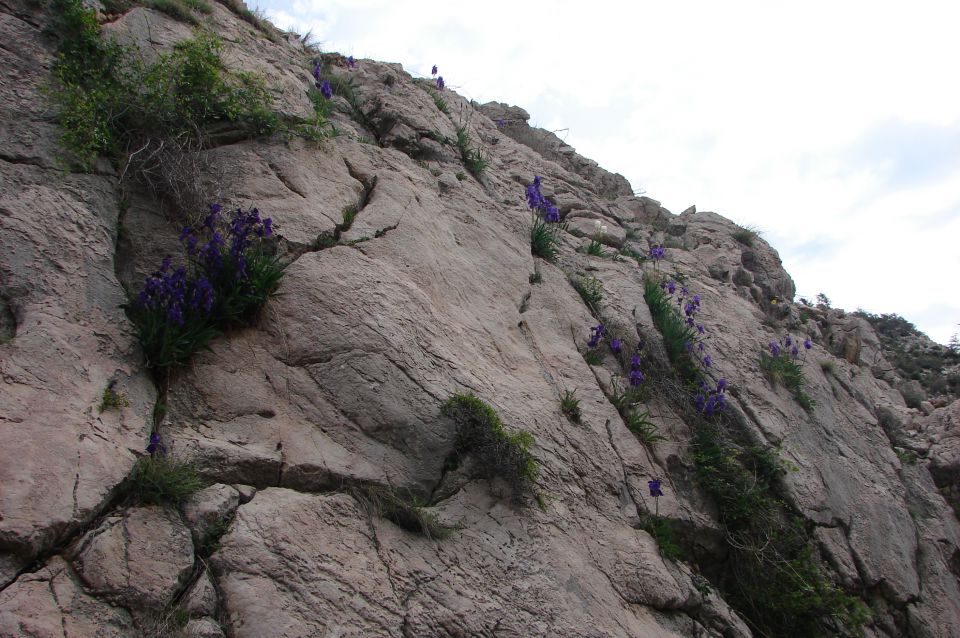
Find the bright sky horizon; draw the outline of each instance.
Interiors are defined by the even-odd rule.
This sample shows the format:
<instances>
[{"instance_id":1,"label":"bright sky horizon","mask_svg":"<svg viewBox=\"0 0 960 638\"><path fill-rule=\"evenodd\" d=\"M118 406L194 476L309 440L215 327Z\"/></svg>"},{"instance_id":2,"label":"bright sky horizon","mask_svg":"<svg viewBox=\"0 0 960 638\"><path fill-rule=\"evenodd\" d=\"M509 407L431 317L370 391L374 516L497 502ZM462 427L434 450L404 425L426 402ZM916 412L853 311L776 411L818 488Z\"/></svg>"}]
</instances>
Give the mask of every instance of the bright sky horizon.
<instances>
[{"instance_id":1,"label":"bright sky horizon","mask_svg":"<svg viewBox=\"0 0 960 638\"><path fill-rule=\"evenodd\" d=\"M960 270L960 82L953 80L960 55L960 3L940 2L884 3L814 1L790 5L769 2L589 3L589 10L570 0L516 3L492 0L479 6L429 0L259 0L259 6L278 27L311 34L322 50L401 64L414 76L428 76L434 63L450 88L478 102L497 101L520 106L531 114L530 124L555 131L581 154L628 178L632 186L677 213L692 205L756 228L777 251L797 285L798 297L826 293L835 307L901 315L943 345L960 330L960 301L955 294Z\"/></svg>"}]
</instances>

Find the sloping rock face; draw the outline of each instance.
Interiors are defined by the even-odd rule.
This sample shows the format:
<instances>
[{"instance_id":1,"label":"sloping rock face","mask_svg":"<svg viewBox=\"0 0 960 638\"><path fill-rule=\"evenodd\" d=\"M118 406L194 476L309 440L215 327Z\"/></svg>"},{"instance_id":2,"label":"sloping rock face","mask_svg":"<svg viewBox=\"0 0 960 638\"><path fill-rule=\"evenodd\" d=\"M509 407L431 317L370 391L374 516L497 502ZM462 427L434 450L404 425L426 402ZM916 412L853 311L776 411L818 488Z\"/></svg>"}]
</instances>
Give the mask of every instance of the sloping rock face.
<instances>
[{"instance_id":1,"label":"sloping rock face","mask_svg":"<svg viewBox=\"0 0 960 638\"><path fill-rule=\"evenodd\" d=\"M692 210L674 216L652 199L633 196L629 183L563 148L537 149L510 132L527 118L515 107L472 104L445 90L449 115L398 65L361 60L355 69L334 53L323 56L324 66L351 80L362 117L340 96L332 119L341 134L319 144L295 137L223 140L202 154L226 206L255 206L274 220L287 266L279 291L252 327L232 330L163 381L165 416L156 423L169 453L216 483L182 508L135 506L125 500L123 482L148 440L156 389L121 306L168 253L181 260L180 225L201 211L174 211L105 163L92 173L64 175L45 95L54 44L42 36L43 9L34 3L0 0L3 46L0 146L0 296L13 319L0 346L0 636L146 635L179 607L191 620L177 631L230 636L751 636L750 626L709 582L728 558L717 506L695 476L690 413L671 396L649 393L643 407L663 440L642 443L610 402L622 371L609 351L591 366L582 357L597 317L662 361L662 340L644 300L644 276L677 279L699 296L713 364L707 375L730 381L728 422L756 447L776 449L791 469L778 479L779 495L817 541L812 550L828 578L871 606L865 636L960 636L960 527L924 464L901 461L887 414L912 414L889 382L869 323L843 326L828 313L812 321L791 303L795 288L774 250L759 239L749 249L733 238L738 228L720 215ZM516 502L507 483L450 467L457 427L439 408L455 392L472 392L494 407L508 430L533 434L541 505ZM311 53L294 37L269 40L221 3L202 21L224 39L224 59L236 68L261 73L278 92L275 110L292 117L310 115ZM560 230L556 263L532 257L525 189L536 174L564 216L588 230L596 219L609 228L603 258L577 251L587 240ZM802 364L813 407L808 411L760 370L760 352L787 332L813 343ZM110 21L109 33L155 57L192 31L167 15L137 6ZM414 497L451 533L445 538L417 535L397 525L358 495L361 486L376 486ZM463 121L489 164L479 179L468 174L452 141ZM671 559L648 525L655 515L672 523L688 560ZM570 284L570 278L595 277L603 286L603 298L592 312ZM131 405L100 413L98 403L111 381ZM575 390L582 416L574 423L560 409L565 390ZM664 243L666 256L657 266L631 258ZM856 354L829 336L853 331L860 336ZM646 481L661 477L665 496L651 499ZM341 228L344 209L357 210L352 226ZM952 471L956 461L945 459L930 467ZM935 431L956 422L938 414Z\"/></svg>"}]
</instances>

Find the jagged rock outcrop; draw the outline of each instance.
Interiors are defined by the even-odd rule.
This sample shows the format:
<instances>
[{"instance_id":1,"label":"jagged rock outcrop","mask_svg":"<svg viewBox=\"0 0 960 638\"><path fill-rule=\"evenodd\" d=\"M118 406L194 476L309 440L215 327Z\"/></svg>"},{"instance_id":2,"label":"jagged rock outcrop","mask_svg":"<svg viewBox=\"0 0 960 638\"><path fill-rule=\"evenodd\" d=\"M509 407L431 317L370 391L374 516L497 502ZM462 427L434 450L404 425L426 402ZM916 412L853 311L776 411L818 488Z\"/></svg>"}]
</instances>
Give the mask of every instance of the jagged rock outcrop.
<instances>
[{"instance_id":1,"label":"jagged rock outcrop","mask_svg":"<svg viewBox=\"0 0 960 638\"><path fill-rule=\"evenodd\" d=\"M960 636L960 526L932 480L956 463L946 444L956 419L933 412L940 448L954 460L909 464L893 450L915 440L890 424L908 414L868 322L801 314L776 251L757 237L749 247L735 237L739 227L717 214L690 209L677 216L547 135L543 147L530 143L525 111L492 103L478 109L450 90L442 94L452 118L401 66L326 54L323 65L352 82L353 103L338 95L332 120L341 134L319 144L293 135L255 138L223 133L198 154L224 207L256 206L275 223L286 270L279 289L251 327L232 329L155 386L122 306L168 253L183 261L179 227L202 212L178 210L102 160L93 172L63 174L46 94L55 43L41 34L46 17L37 3L0 0L0 33L17 47L1 48L0 295L15 322L0 345L0 636L145 635L153 615L184 610L186 635L357 636L525 635L530 636L751 636L750 624L726 602L721 584L729 550L716 503L696 474L691 411L667 393L647 395L643 409L663 440L642 443L611 402L623 372L609 351L591 365L583 359L595 313L655 362L667 362L662 339L644 298L644 274L672 276L700 296L713 364L706 374L730 382L727 422L750 445L778 452L791 468L776 479L780 496L816 542L812 549L828 578L871 605L865 636ZM542 505L516 503L507 481L477 477L453 464L458 428L439 408L454 392L472 392L494 407L508 430L532 433ZM274 108L288 118L310 115L311 51L278 33L272 42L223 4L211 2L211 13L198 19L223 37L227 64L260 74L278 91ZM124 484L155 425L171 458L191 462L212 485L180 507L130 503ZM532 256L524 190L535 174L570 226L590 237L595 220L608 227L603 258L578 251L588 239L560 231L555 264ZM192 32L172 17L140 5L113 17L105 31L156 56ZM813 341L802 362L810 410L761 372L760 352L787 333ZM451 531L445 539L414 534L361 496L371 485L409 496ZM479 179L469 174L453 141L463 123L488 164ZM687 560L672 560L650 523L655 513L671 524ZM569 281L593 276L603 285L599 308L589 309ZM569 421L559 406L565 390L576 390L580 422ZM99 411L105 388L123 392L129 406ZM633 258L664 244L665 258L656 267ZM647 480L662 478L665 497L650 498Z\"/></svg>"}]
</instances>

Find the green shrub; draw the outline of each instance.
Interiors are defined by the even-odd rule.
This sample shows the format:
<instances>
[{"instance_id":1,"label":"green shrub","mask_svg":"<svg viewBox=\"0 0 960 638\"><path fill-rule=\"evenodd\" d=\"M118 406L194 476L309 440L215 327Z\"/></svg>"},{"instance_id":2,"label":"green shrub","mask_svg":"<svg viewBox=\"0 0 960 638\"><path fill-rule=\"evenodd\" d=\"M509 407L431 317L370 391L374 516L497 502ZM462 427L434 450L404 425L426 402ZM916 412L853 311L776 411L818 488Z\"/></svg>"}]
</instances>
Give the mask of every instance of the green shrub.
<instances>
[{"instance_id":1,"label":"green shrub","mask_svg":"<svg viewBox=\"0 0 960 638\"><path fill-rule=\"evenodd\" d=\"M473 455L476 460L475 467L481 477L490 478L497 476L506 479L513 489L514 497L518 498L533 491L533 486L539 472L539 465L529 450L535 439L529 432L521 430L511 434L506 431L498 415L491 407L471 393L465 394L455 394L441 407L441 412L455 422L457 428L455 447L449 462L455 466L467 455Z\"/></svg>"},{"instance_id":2,"label":"green shrub","mask_svg":"<svg viewBox=\"0 0 960 638\"><path fill-rule=\"evenodd\" d=\"M603 296L604 289L601 281L595 277L572 277L570 280L572 285L587 306L594 315L598 314L600 310L600 306Z\"/></svg>"},{"instance_id":3,"label":"green shrub","mask_svg":"<svg viewBox=\"0 0 960 638\"><path fill-rule=\"evenodd\" d=\"M560 405L562 413L572 422L579 423L581 418L581 414L579 402L575 395L576 390L564 390L560 400Z\"/></svg>"},{"instance_id":4,"label":"green shrub","mask_svg":"<svg viewBox=\"0 0 960 638\"><path fill-rule=\"evenodd\" d=\"M823 573L812 550L813 541L802 520L789 514L787 506L774 495L774 484L782 465L773 449L736 444L722 425L701 420L696 426L693 442L697 481L716 499L732 553L727 565L729 570L722 585L727 600L749 619L760 635L823 636L853 633L867 619L867 611L863 604L832 583Z\"/></svg>"},{"instance_id":5,"label":"green shrub","mask_svg":"<svg viewBox=\"0 0 960 638\"><path fill-rule=\"evenodd\" d=\"M537 284L542 283L543 280L542 275L539 270L535 268L535 271L529 275L528 280L529 284Z\"/></svg>"},{"instance_id":6,"label":"green shrub","mask_svg":"<svg viewBox=\"0 0 960 638\"><path fill-rule=\"evenodd\" d=\"M140 502L146 504L180 504L204 485L191 464L181 462L162 454L140 457L133 469L130 479L130 492Z\"/></svg>"},{"instance_id":7,"label":"green shrub","mask_svg":"<svg viewBox=\"0 0 960 638\"><path fill-rule=\"evenodd\" d=\"M280 129L279 119L271 108L272 99L262 79L254 74L228 71L221 60L222 42L214 36L198 30L195 38L177 43L171 53L160 56L154 64L144 67L136 53L102 36L94 13L77 0L52 0L52 20L50 29L58 38L57 58L52 68L57 85L52 96L59 107L58 120L62 129L61 144L74 154L81 167L88 169L99 154L118 159L123 152L130 152L142 173L163 169L158 163L170 160L170 148L176 153L202 148L205 129L216 122L233 122L248 136L268 134ZM182 0L169 5L183 7Z\"/></svg>"},{"instance_id":8,"label":"green shrub","mask_svg":"<svg viewBox=\"0 0 960 638\"><path fill-rule=\"evenodd\" d=\"M127 88L132 82L124 48L114 42L102 39L95 13L84 6L80 0L51 0L49 31L59 37L59 44L52 72L57 83L53 96L59 107L58 119L62 130L61 144L75 153L82 166L89 169L98 154L115 155L119 149L119 137L115 122L121 116L129 95Z\"/></svg>"}]
</instances>

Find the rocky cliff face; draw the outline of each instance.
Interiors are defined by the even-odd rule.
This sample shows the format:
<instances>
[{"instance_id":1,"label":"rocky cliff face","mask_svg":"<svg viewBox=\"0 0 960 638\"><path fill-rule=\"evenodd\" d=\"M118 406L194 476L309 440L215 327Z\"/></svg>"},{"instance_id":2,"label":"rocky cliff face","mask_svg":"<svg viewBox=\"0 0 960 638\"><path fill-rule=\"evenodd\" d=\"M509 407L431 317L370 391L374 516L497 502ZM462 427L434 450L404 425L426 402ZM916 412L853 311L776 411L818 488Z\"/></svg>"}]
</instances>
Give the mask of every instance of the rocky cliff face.
<instances>
[{"instance_id":1,"label":"rocky cliff face","mask_svg":"<svg viewBox=\"0 0 960 638\"><path fill-rule=\"evenodd\" d=\"M158 192L102 159L88 172L64 172L55 108L48 97L58 40L43 31L50 17L37 2L0 0L0 336L0 636L763 636L762 614L737 578L741 559L764 546L744 547L704 467L708 425L737 444L722 461L780 457L772 470L749 466L772 518L794 525L818 577L778 595L786 611L839 591L870 609L863 625L840 618L805 619L795 635L960 636L960 526L934 483L956 484L956 403L923 414L906 406L869 323L793 305L794 285L773 249L714 212L671 213L569 148L526 127L522 110L495 104L478 107L450 91L434 95L395 64L322 55L325 71L353 85L333 98L336 135L319 143L296 135L248 136L220 127L194 155L193 194L233 207L255 206L274 221L285 272L278 291L250 327L231 329L162 379L147 369L132 325L122 307L167 254L184 261L179 228L199 212L178 210L171 192ZM192 18L222 38L227 66L263 75L281 118L312 118L312 52L295 38L254 28L233 3L213 4ZM711 365L698 371L712 384L727 380L725 411L709 419L691 403L646 300L644 279L676 281L698 297ZM539 505L467 458L456 467L457 424L440 409L453 394L471 392L495 409L507 431L532 433ZM209 485L179 506L148 504L131 496L129 477L154 432L171 458L192 463ZM138 2L101 13L104 33L154 59L194 33L190 24ZM532 256L526 190L536 174L566 223L554 262ZM806 407L761 369L761 353L786 334L811 345L802 362ZM601 320L628 353L641 342L645 384L629 410L619 400L630 373L606 340L589 348L590 329ZM589 307L570 283L602 285L602 297ZM597 221L606 227L599 256L586 253ZM488 165L473 176L463 164L477 148ZM560 408L567 390L579 400L579 419ZM402 512L429 518L443 535L407 521ZM652 499L647 481L660 477L664 496ZM641 257L660 244L667 247L659 263ZM126 400L101 406L106 388ZM458 126L471 140L458 150Z\"/></svg>"}]
</instances>

